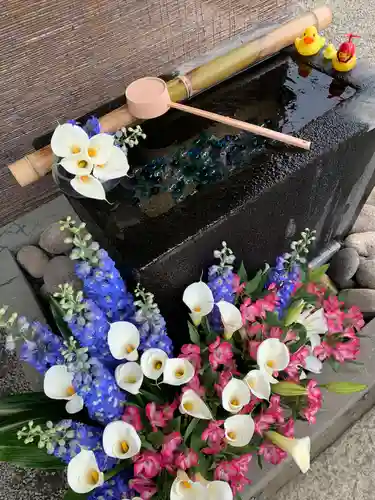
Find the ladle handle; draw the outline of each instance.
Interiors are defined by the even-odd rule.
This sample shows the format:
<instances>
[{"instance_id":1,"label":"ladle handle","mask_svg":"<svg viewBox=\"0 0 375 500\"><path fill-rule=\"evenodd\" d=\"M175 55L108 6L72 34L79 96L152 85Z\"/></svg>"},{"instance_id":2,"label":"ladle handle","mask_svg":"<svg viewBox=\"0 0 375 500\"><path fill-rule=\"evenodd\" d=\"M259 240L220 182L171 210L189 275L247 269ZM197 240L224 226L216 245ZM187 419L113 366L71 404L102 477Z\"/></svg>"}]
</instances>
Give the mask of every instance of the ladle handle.
<instances>
[{"instance_id":1,"label":"ladle handle","mask_svg":"<svg viewBox=\"0 0 375 500\"><path fill-rule=\"evenodd\" d=\"M221 115L197 108L178 103L171 102L169 107L185 112L218 122L222 123L229 126L250 132L254 134L258 135L307 150L310 150L311 142L289 135L285 134L263 127L252 124L239 120Z\"/></svg>"}]
</instances>

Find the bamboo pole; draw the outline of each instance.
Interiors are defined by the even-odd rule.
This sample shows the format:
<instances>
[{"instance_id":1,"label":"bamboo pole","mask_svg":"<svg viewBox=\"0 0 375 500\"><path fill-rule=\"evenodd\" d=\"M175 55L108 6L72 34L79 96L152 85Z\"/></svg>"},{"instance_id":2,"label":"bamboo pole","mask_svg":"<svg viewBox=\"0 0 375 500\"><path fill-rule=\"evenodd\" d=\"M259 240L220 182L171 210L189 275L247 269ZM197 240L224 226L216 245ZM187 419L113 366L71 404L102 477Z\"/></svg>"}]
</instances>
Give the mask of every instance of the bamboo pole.
<instances>
[{"instance_id":1,"label":"bamboo pole","mask_svg":"<svg viewBox=\"0 0 375 500\"><path fill-rule=\"evenodd\" d=\"M167 83L170 96L173 102L181 101L222 81L245 69L249 66L267 57L292 44L296 38L309 26L315 25L320 30L324 29L332 22L332 14L329 6L322 6L304 14L297 18L277 28L273 31L261 37L232 50L226 54L218 57L199 67L192 70L184 76L189 83L188 87L179 77ZM39 150L32 152L9 166L10 171L21 186L26 186L36 181L52 170L52 152L49 145ZM99 118L102 131L112 133L124 126L129 126L137 120L130 114L126 105L125 105ZM187 87L191 89L189 97Z\"/></svg>"}]
</instances>

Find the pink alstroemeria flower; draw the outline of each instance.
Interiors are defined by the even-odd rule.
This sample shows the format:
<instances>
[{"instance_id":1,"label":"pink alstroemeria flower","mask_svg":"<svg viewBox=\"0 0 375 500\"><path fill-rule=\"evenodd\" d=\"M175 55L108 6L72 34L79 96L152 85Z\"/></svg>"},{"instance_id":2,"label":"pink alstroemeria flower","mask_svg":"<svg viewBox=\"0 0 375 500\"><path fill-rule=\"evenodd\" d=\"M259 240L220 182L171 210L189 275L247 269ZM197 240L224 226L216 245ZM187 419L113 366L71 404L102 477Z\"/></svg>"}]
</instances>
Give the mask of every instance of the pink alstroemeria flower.
<instances>
[{"instance_id":1,"label":"pink alstroemeria flower","mask_svg":"<svg viewBox=\"0 0 375 500\"><path fill-rule=\"evenodd\" d=\"M216 371L220 365L226 365L231 364L233 357L232 345L228 342L222 342L220 337L218 335L216 339L212 344L209 345L209 360L212 370Z\"/></svg>"},{"instance_id":2,"label":"pink alstroemeria flower","mask_svg":"<svg viewBox=\"0 0 375 500\"><path fill-rule=\"evenodd\" d=\"M130 487L141 495L142 500L148 500L152 498L157 492L157 487L153 480L141 477L136 478L132 478L129 482Z\"/></svg>"},{"instance_id":3,"label":"pink alstroemeria flower","mask_svg":"<svg viewBox=\"0 0 375 500\"><path fill-rule=\"evenodd\" d=\"M161 457L158 453L150 451L145 451L137 455L133 458L134 464L134 472L135 476L141 476L147 479L152 479L158 475L161 469Z\"/></svg>"},{"instance_id":4,"label":"pink alstroemeria flower","mask_svg":"<svg viewBox=\"0 0 375 500\"><path fill-rule=\"evenodd\" d=\"M175 456L174 464L177 469L187 470L194 466L198 465L199 457L197 453L193 450L189 449L183 452L182 452Z\"/></svg>"},{"instance_id":5,"label":"pink alstroemeria flower","mask_svg":"<svg viewBox=\"0 0 375 500\"><path fill-rule=\"evenodd\" d=\"M122 420L132 425L135 429L138 432L142 431L143 427L140 412L138 408L134 406L127 406L124 411L124 413L122 417Z\"/></svg>"},{"instance_id":6,"label":"pink alstroemeria flower","mask_svg":"<svg viewBox=\"0 0 375 500\"><path fill-rule=\"evenodd\" d=\"M201 371L202 364L200 347L194 344L186 344L181 347L181 354L177 357L181 358L186 359L190 361L194 367L197 373L200 369Z\"/></svg>"}]
</instances>

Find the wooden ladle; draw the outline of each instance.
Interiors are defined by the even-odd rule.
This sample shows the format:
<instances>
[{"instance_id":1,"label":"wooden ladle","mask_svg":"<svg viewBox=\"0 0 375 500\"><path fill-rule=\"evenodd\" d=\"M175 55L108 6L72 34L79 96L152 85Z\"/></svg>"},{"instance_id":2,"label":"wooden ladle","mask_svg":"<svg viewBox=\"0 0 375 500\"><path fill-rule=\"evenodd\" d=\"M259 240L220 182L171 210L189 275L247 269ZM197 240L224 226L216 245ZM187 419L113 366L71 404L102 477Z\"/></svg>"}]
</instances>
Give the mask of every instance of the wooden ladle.
<instances>
[{"instance_id":1,"label":"wooden ladle","mask_svg":"<svg viewBox=\"0 0 375 500\"><path fill-rule=\"evenodd\" d=\"M162 79L154 77L144 77L133 82L128 86L125 93L129 111L134 117L141 119L149 119L158 117L164 114L171 108L195 115L255 134L306 150L310 150L311 142L272 130L232 118L171 101L166 83Z\"/></svg>"}]
</instances>

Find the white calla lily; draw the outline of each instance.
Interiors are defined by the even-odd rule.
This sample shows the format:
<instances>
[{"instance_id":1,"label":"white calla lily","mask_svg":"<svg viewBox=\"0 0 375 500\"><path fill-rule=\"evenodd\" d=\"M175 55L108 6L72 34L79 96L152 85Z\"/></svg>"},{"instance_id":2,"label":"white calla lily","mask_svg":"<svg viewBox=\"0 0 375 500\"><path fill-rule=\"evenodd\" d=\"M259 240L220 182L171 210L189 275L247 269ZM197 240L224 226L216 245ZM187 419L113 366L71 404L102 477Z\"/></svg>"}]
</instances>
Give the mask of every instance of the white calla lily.
<instances>
[{"instance_id":1,"label":"white calla lily","mask_svg":"<svg viewBox=\"0 0 375 500\"><path fill-rule=\"evenodd\" d=\"M89 157L83 154L78 154L71 158L62 158L60 161L60 165L68 172L73 175L80 176L90 175L93 169L93 165Z\"/></svg>"},{"instance_id":2,"label":"white calla lily","mask_svg":"<svg viewBox=\"0 0 375 500\"><path fill-rule=\"evenodd\" d=\"M318 358L311 354L305 358L305 364L304 368L308 371L317 374L321 373L323 368L323 364Z\"/></svg>"},{"instance_id":3,"label":"white calla lily","mask_svg":"<svg viewBox=\"0 0 375 500\"><path fill-rule=\"evenodd\" d=\"M249 415L234 415L234 416L227 418L224 423L225 435L227 441L231 446L236 447L242 447L247 445L251 440L254 434L255 426L253 418Z\"/></svg>"},{"instance_id":4,"label":"white calla lily","mask_svg":"<svg viewBox=\"0 0 375 500\"><path fill-rule=\"evenodd\" d=\"M44 377L44 391L48 398L59 400L67 400L66 408L67 412L71 414L76 413L82 410L84 405L82 397L77 394L73 386L73 374L69 371L65 365L55 365L48 369Z\"/></svg>"},{"instance_id":5,"label":"white calla lily","mask_svg":"<svg viewBox=\"0 0 375 500\"><path fill-rule=\"evenodd\" d=\"M299 439L286 437L274 431L269 431L264 434L271 442L289 454L293 459L302 472L305 473L310 469L310 451L311 445L310 438L306 437Z\"/></svg>"},{"instance_id":6,"label":"white calla lily","mask_svg":"<svg viewBox=\"0 0 375 500\"><path fill-rule=\"evenodd\" d=\"M123 421L115 421L108 424L105 428L103 434L103 447L106 454L111 457L121 459L126 459L131 458L137 454L138 454L141 448L141 440L133 426Z\"/></svg>"},{"instance_id":7,"label":"white calla lily","mask_svg":"<svg viewBox=\"0 0 375 500\"><path fill-rule=\"evenodd\" d=\"M207 484L206 489L207 494L203 497L207 500L233 500L233 493L231 488L229 484L223 481L212 481Z\"/></svg>"},{"instance_id":8,"label":"white calla lily","mask_svg":"<svg viewBox=\"0 0 375 500\"><path fill-rule=\"evenodd\" d=\"M186 414L198 419L211 420L213 419L212 413L207 405L199 395L193 390L190 389L182 394L181 403L179 409L182 414Z\"/></svg>"},{"instance_id":9,"label":"white calla lily","mask_svg":"<svg viewBox=\"0 0 375 500\"><path fill-rule=\"evenodd\" d=\"M200 482L195 482L191 480L185 471L179 470L177 474L176 478L172 484L170 495L170 500L197 500L205 497L206 491L206 487Z\"/></svg>"},{"instance_id":10,"label":"white calla lily","mask_svg":"<svg viewBox=\"0 0 375 500\"><path fill-rule=\"evenodd\" d=\"M320 334L321 335L325 334L328 330L328 325L325 316L323 308L321 308L311 313L311 308L302 312L296 322L302 324L306 329L307 337L310 341L312 348L319 346L321 342Z\"/></svg>"},{"instance_id":11,"label":"white calla lily","mask_svg":"<svg viewBox=\"0 0 375 500\"><path fill-rule=\"evenodd\" d=\"M144 352L141 357L141 368L144 375L148 378L153 380L157 380L163 373L168 356L166 352L160 349L156 348L151 348Z\"/></svg>"},{"instance_id":12,"label":"white calla lily","mask_svg":"<svg viewBox=\"0 0 375 500\"><path fill-rule=\"evenodd\" d=\"M106 194L103 186L101 182L97 179L91 175L83 175L81 176L77 176L70 180L70 184L74 190L83 196L89 198L101 200L106 200Z\"/></svg>"},{"instance_id":13,"label":"white calla lily","mask_svg":"<svg viewBox=\"0 0 375 500\"><path fill-rule=\"evenodd\" d=\"M224 328L224 338L229 339L233 336L234 332L238 331L243 325L242 316L240 311L235 305L222 300L216 303L221 315L221 320L223 324Z\"/></svg>"},{"instance_id":14,"label":"white calla lily","mask_svg":"<svg viewBox=\"0 0 375 500\"><path fill-rule=\"evenodd\" d=\"M261 370L252 370L245 376L244 380L247 384L252 394L258 398L261 399L269 400L271 392L271 388L270 383L268 379Z\"/></svg>"},{"instance_id":15,"label":"white calla lily","mask_svg":"<svg viewBox=\"0 0 375 500\"><path fill-rule=\"evenodd\" d=\"M203 317L208 315L212 310L214 306L214 300L212 292L206 283L200 281L190 284L185 290L183 294L183 301L189 308L191 312L190 316L195 325L198 326L200 323Z\"/></svg>"},{"instance_id":16,"label":"white calla lily","mask_svg":"<svg viewBox=\"0 0 375 500\"><path fill-rule=\"evenodd\" d=\"M119 178L125 176L128 172L130 167L129 166L127 155L118 147L112 145L110 156L107 162L102 164L97 164L94 166L93 175L98 179L103 182L113 179Z\"/></svg>"},{"instance_id":17,"label":"white calla lily","mask_svg":"<svg viewBox=\"0 0 375 500\"><path fill-rule=\"evenodd\" d=\"M276 338L270 338L263 341L260 345L257 352L257 362L260 370L266 378L271 384L279 382L271 375L275 372L284 370L288 366L290 359L290 354L286 345Z\"/></svg>"},{"instance_id":18,"label":"white calla lily","mask_svg":"<svg viewBox=\"0 0 375 500\"><path fill-rule=\"evenodd\" d=\"M67 480L70 487L75 493L82 494L86 494L98 487L102 486L104 482L104 474L100 471L93 451L82 449L79 453L70 460L67 469Z\"/></svg>"},{"instance_id":19,"label":"white calla lily","mask_svg":"<svg viewBox=\"0 0 375 500\"><path fill-rule=\"evenodd\" d=\"M238 413L245 405L249 403L251 395L250 394L250 390L248 386L244 381L234 378L232 378L224 388L222 394L222 405L224 409L232 413Z\"/></svg>"},{"instance_id":20,"label":"white calla lily","mask_svg":"<svg viewBox=\"0 0 375 500\"><path fill-rule=\"evenodd\" d=\"M108 345L111 353L114 358L120 360L136 361L138 358L138 349L140 342L140 335L136 326L129 322L123 321L119 321L111 324L108 333Z\"/></svg>"},{"instance_id":21,"label":"white calla lily","mask_svg":"<svg viewBox=\"0 0 375 500\"><path fill-rule=\"evenodd\" d=\"M87 155L87 150L89 143L89 138L85 131L79 126L67 123L62 125L57 126L51 138L51 148L53 152L57 157L68 158L73 158L77 155Z\"/></svg>"},{"instance_id":22,"label":"white calla lily","mask_svg":"<svg viewBox=\"0 0 375 500\"><path fill-rule=\"evenodd\" d=\"M107 163L111 155L114 141L114 137L108 134L104 133L100 133L93 136L89 141L87 149L87 154L91 160L93 164L97 165L101 165Z\"/></svg>"},{"instance_id":23,"label":"white calla lily","mask_svg":"<svg viewBox=\"0 0 375 500\"><path fill-rule=\"evenodd\" d=\"M141 368L139 364L135 362L127 362L116 367L115 374L115 378L118 386L122 389L134 395L139 394L143 381L144 376Z\"/></svg>"},{"instance_id":24,"label":"white calla lily","mask_svg":"<svg viewBox=\"0 0 375 500\"><path fill-rule=\"evenodd\" d=\"M195 371L194 367L191 362L186 359L179 358L166 359L163 375L163 382L169 385L178 386L188 383L194 377Z\"/></svg>"}]
</instances>

